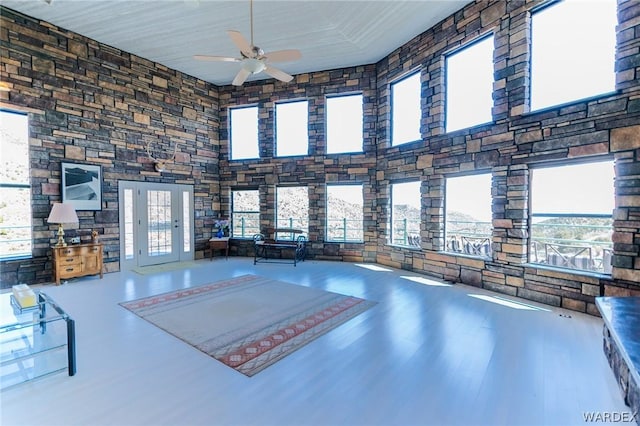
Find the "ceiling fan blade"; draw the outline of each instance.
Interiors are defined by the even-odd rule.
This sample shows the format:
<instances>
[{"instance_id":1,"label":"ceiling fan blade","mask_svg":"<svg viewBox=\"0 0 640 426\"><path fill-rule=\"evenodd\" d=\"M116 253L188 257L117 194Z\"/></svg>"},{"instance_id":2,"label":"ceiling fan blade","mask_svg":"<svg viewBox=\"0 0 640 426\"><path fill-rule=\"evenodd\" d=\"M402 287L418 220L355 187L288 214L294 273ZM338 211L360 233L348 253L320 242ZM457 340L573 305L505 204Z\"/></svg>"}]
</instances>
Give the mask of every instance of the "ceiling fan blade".
<instances>
[{"instance_id":1,"label":"ceiling fan blade","mask_svg":"<svg viewBox=\"0 0 640 426\"><path fill-rule=\"evenodd\" d=\"M264 72L280 81L287 82L291 81L294 77L290 75L281 70L272 67L268 65L265 66Z\"/></svg>"},{"instance_id":2,"label":"ceiling fan blade","mask_svg":"<svg viewBox=\"0 0 640 426\"><path fill-rule=\"evenodd\" d=\"M244 83L251 73L251 72L243 67L240 70L232 82L232 85L238 86L242 86L243 82Z\"/></svg>"},{"instance_id":3,"label":"ceiling fan blade","mask_svg":"<svg viewBox=\"0 0 640 426\"><path fill-rule=\"evenodd\" d=\"M250 44L246 39L240 32L232 30L228 30L227 33L233 42L239 49L241 53L247 57L254 57L254 53L252 48Z\"/></svg>"},{"instance_id":4,"label":"ceiling fan blade","mask_svg":"<svg viewBox=\"0 0 640 426\"><path fill-rule=\"evenodd\" d=\"M269 62L284 62L299 60L302 56L300 51L295 49L290 49L288 50L282 50L270 52L264 55Z\"/></svg>"},{"instance_id":5,"label":"ceiling fan blade","mask_svg":"<svg viewBox=\"0 0 640 426\"><path fill-rule=\"evenodd\" d=\"M239 62L242 60L238 58L237 58L221 56L201 55L194 55L193 58L197 60L210 61L214 61L235 62Z\"/></svg>"}]
</instances>

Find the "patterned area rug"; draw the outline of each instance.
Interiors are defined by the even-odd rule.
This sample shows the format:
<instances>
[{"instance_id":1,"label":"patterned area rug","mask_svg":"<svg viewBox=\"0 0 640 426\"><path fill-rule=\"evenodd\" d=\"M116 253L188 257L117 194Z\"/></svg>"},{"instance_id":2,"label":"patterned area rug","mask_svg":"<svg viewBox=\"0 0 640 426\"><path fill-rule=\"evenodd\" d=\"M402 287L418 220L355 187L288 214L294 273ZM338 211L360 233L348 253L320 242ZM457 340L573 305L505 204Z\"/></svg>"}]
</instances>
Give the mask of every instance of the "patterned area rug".
<instances>
[{"instance_id":1,"label":"patterned area rug","mask_svg":"<svg viewBox=\"0 0 640 426\"><path fill-rule=\"evenodd\" d=\"M235 278L188 289L184 289L119 304L123 307L247 376L255 374L318 337L372 307L375 302L331 292L277 281L254 275L245 275Z\"/></svg>"}]
</instances>

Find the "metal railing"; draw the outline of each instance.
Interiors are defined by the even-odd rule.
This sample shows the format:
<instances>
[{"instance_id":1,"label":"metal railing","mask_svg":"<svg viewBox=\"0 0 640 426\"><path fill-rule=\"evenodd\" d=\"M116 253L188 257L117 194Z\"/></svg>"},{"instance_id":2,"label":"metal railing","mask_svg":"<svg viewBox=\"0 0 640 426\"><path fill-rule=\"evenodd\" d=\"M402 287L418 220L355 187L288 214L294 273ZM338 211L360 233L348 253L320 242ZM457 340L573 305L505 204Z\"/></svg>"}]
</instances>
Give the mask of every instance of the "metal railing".
<instances>
[{"instance_id":1,"label":"metal railing","mask_svg":"<svg viewBox=\"0 0 640 426\"><path fill-rule=\"evenodd\" d=\"M289 218L285 219L276 219L276 228L283 229L298 229L303 231L303 235L308 233L308 220L300 218ZM280 232L273 237L278 240L294 240L297 238L297 234L284 232Z\"/></svg>"},{"instance_id":2,"label":"metal railing","mask_svg":"<svg viewBox=\"0 0 640 426\"><path fill-rule=\"evenodd\" d=\"M346 242L362 242L364 233L362 220L352 220L345 218L340 219L327 219L327 241Z\"/></svg>"},{"instance_id":3,"label":"metal railing","mask_svg":"<svg viewBox=\"0 0 640 426\"><path fill-rule=\"evenodd\" d=\"M392 244L397 245L416 247L420 247L420 219L411 219L405 218L403 219L393 221L392 228Z\"/></svg>"},{"instance_id":4,"label":"metal railing","mask_svg":"<svg viewBox=\"0 0 640 426\"><path fill-rule=\"evenodd\" d=\"M0 225L0 259L8 259L18 257L30 256L32 252L31 225L16 225L10 226L4 225Z\"/></svg>"},{"instance_id":5,"label":"metal railing","mask_svg":"<svg viewBox=\"0 0 640 426\"><path fill-rule=\"evenodd\" d=\"M233 237L240 238L252 238L256 234L260 233L259 218L259 213L245 213L243 214L233 213L231 222L232 224L232 233Z\"/></svg>"},{"instance_id":6,"label":"metal railing","mask_svg":"<svg viewBox=\"0 0 640 426\"><path fill-rule=\"evenodd\" d=\"M485 221L464 221L448 220L446 223L446 244L445 251L450 252L490 258L492 254L491 240L492 234L492 223Z\"/></svg>"},{"instance_id":7,"label":"metal railing","mask_svg":"<svg viewBox=\"0 0 640 426\"><path fill-rule=\"evenodd\" d=\"M529 251L529 262L534 263L569 269L606 273L611 273L612 267L611 263L613 250L612 235L613 229L611 220L604 220L602 224L595 224L539 223L531 225L531 237ZM575 218L579 220L584 218Z\"/></svg>"}]
</instances>

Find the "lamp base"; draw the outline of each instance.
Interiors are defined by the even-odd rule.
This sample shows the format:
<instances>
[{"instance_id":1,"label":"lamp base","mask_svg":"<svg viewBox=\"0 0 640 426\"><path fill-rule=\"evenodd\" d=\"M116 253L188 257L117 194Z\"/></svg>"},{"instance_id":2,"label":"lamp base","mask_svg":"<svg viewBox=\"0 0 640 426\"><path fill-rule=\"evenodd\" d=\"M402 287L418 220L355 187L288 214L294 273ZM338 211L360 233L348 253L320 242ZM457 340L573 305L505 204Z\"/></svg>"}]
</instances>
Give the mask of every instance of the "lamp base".
<instances>
[{"instance_id":1,"label":"lamp base","mask_svg":"<svg viewBox=\"0 0 640 426\"><path fill-rule=\"evenodd\" d=\"M64 234L63 225L61 224L59 224L58 232L57 233L58 237L58 241L55 247L65 247L68 245L67 244L64 240Z\"/></svg>"}]
</instances>

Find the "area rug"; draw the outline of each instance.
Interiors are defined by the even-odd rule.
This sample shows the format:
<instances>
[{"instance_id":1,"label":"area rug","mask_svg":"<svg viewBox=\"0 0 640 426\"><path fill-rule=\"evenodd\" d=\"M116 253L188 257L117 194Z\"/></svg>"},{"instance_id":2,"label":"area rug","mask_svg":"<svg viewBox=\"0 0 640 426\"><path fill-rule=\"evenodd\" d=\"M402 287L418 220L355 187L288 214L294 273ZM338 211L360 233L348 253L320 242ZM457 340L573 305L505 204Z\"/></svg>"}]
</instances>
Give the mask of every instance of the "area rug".
<instances>
[{"instance_id":1,"label":"area rug","mask_svg":"<svg viewBox=\"0 0 640 426\"><path fill-rule=\"evenodd\" d=\"M141 275L146 275L177 270L196 267L202 264L194 261L183 261L181 262L171 262L162 264L146 266L132 268L131 270Z\"/></svg>"},{"instance_id":2,"label":"area rug","mask_svg":"<svg viewBox=\"0 0 640 426\"><path fill-rule=\"evenodd\" d=\"M244 275L235 278L122 303L120 305L146 320L230 367L248 376L252 376L315 339L372 307L375 303L364 299L269 279L254 275Z\"/></svg>"}]
</instances>

